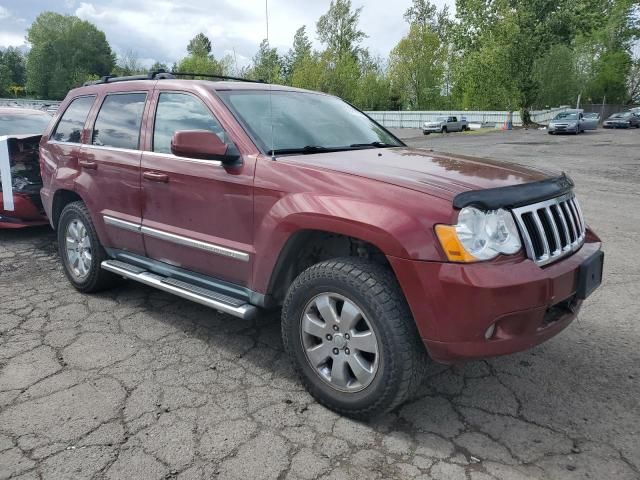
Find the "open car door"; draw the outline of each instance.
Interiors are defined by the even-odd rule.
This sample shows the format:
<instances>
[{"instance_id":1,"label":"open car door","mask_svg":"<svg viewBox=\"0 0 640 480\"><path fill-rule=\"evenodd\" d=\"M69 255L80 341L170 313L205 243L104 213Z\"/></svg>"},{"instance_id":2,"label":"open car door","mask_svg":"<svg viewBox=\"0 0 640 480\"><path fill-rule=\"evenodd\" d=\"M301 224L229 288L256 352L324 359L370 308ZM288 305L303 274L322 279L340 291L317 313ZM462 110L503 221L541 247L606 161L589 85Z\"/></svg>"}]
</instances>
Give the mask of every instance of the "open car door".
<instances>
[{"instance_id":1,"label":"open car door","mask_svg":"<svg viewBox=\"0 0 640 480\"><path fill-rule=\"evenodd\" d=\"M41 204L40 191L42 184L39 161L39 147L40 135L30 136L0 136L0 228L20 228L29 226L49 224Z\"/></svg>"}]
</instances>

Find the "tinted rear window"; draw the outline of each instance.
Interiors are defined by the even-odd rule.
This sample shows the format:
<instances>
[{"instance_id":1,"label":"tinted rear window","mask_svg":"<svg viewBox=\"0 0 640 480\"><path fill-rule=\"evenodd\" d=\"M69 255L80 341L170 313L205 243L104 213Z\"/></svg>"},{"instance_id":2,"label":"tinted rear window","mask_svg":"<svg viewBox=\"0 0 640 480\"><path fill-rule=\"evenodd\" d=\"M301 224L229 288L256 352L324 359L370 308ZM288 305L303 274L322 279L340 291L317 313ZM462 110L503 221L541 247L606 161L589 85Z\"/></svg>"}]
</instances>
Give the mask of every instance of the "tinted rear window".
<instances>
[{"instance_id":1,"label":"tinted rear window","mask_svg":"<svg viewBox=\"0 0 640 480\"><path fill-rule=\"evenodd\" d=\"M138 149L142 116L146 99L146 93L129 93L125 94L113 94L106 97L102 105L95 122L92 140L93 145L129 149Z\"/></svg>"},{"instance_id":2,"label":"tinted rear window","mask_svg":"<svg viewBox=\"0 0 640 480\"><path fill-rule=\"evenodd\" d=\"M54 140L63 142L80 143L82 130L84 126L86 119L95 99L95 96L78 97L72 101L64 113L56 128L55 133L51 136Z\"/></svg>"}]
</instances>

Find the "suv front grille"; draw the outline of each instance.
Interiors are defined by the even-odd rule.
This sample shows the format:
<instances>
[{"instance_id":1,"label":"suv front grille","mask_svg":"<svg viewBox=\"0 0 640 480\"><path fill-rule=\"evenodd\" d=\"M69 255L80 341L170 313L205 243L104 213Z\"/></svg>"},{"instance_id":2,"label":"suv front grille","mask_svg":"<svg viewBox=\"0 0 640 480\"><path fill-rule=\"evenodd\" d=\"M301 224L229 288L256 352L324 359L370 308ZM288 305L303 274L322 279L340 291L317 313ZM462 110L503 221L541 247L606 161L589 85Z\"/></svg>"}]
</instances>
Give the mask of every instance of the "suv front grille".
<instances>
[{"instance_id":1,"label":"suv front grille","mask_svg":"<svg viewBox=\"0 0 640 480\"><path fill-rule=\"evenodd\" d=\"M528 257L540 266L548 264L574 252L584 243L586 232L586 225L579 205L573 193L542 202L513 209L514 215L522 236Z\"/></svg>"}]
</instances>

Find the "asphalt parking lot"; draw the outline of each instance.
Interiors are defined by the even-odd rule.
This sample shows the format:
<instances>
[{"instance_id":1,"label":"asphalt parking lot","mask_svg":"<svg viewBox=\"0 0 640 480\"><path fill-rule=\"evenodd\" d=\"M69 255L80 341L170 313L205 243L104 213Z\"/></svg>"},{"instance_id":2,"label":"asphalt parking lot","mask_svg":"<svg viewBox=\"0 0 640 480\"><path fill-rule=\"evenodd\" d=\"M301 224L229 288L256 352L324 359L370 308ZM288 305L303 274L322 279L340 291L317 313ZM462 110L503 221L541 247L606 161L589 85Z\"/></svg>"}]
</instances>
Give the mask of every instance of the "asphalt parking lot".
<instances>
[{"instance_id":1,"label":"asphalt parking lot","mask_svg":"<svg viewBox=\"0 0 640 480\"><path fill-rule=\"evenodd\" d=\"M75 292L63 277L52 231L45 229L0 232L0 478L253 479L434 479L438 480L541 479L640 479L640 309L640 131L597 131L578 136L550 136L539 130L422 137L417 130L402 132L409 144L441 151L493 158L566 171L577 182L577 193L588 221L605 241L606 260L604 284L586 303L579 319L559 336L527 353L451 367L431 365L419 399L367 424L345 419L317 405L298 383L282 350L277 315L263 315L251 323L226 316L160 292L130 283L108 293L86 296Z\"/></svg>"}]
</instances>

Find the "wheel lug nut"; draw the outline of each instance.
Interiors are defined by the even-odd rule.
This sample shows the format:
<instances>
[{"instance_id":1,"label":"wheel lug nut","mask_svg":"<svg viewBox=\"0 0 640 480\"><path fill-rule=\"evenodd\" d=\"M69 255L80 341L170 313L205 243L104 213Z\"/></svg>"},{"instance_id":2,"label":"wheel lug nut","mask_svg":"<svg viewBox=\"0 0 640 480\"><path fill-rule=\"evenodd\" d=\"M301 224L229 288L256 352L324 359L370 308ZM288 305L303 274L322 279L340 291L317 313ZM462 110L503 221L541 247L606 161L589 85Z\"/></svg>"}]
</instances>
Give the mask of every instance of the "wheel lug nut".
<instances>
[{"instance_id":1,"label":"wheel lug nut","mask_svg":"<svg viewBox=\"0 0 640 480\"><path fill-rule=\"evenodd\" d=\"M350 339L350 335L348 333L344 335L345 339L349 340Z\"/></svg>"},{"instance_id":2,"label":"wheel lug nut","mask_svg":"<svg viewBox=\"0 0 640 480\"><path fill-rule=\"evenodd\" d=\"M334 348L333 350L333 354L336 355L340 354L339 353L339 352L338 348Z\"/></svg>"},{"instance_id":3,"label":"wheel lug nut","mask_svg":"<svg viewBox=\"0 0 640 480\"><path fill-rule=\"evenodd\" d=\"M333 335L327 334L326 337L328 341L331 341L333 337L331 336Z\"/></svg>"},{"instance_id":4,"label":"wheel lug nut","mask_svg":"<svg viewBox=\"0 0 640 480\"><path fill-rule=\"evenodd\" d=\"M336 325L334 325L333 328L334 331L338 331L339 329L340 328Z\"/></svg>"},{"instance_id":5,"label":"wheel lug nut","mask_svg":"<svg viewBox=\"0 0 640 480\"><path fill-rule=\"evenodd\" d=\"M348 349L349 348L345 349L345 354L349 355L350 354L350 350Z\"/></svg>"}]
</instances>

